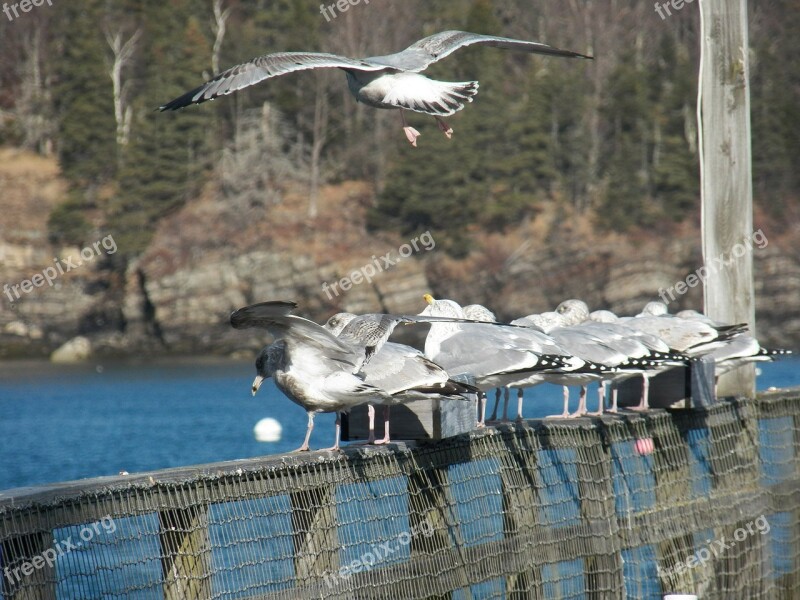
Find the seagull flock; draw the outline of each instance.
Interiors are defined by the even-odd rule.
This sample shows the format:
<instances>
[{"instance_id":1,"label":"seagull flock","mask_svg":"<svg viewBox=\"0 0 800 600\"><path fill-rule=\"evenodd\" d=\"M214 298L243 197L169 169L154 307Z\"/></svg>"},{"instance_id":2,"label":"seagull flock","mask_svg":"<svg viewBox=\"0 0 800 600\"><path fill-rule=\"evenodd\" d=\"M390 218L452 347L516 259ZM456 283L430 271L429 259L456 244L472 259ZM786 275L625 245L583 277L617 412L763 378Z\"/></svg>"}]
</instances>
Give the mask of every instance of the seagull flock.
<instances>
[{"instance_id":1,"label":"seagull flock","mask_svg":"<svg viewBox=\"0 0 800 600\"><path fill-rule=\"evenodd\" d=\"M608 388L612 391L609 412L617 412L617 389L620 383L635 376L642 379L641 401L634 409L647 410L650 378L669 369L683 367L702 355L713 359L717 376L746 362L770 360L786 352L763 349L741 324L719 324L692 310L670 315L664 303L651 302L635 317L618 317L605 309L593 312L580 300L566 300L551 312L524 316L507 324L499 323L490 309L425 295L426 307L417 315L337 313L322 325L292 314L297 304L283 301L262 302L233 311L230 320L234 328L264 327L275 340L257 355L253 395L267 378L273 378L278 389L308 412L308 428L301 450L307 450L317 412L337 412L334 450L340 447L340 415L361 404L369 404L370 432L368 443L390 442L389 415L391 405L422 399L440 398L464 401L478 395L477 427L484 427L486 392L497 389L492 419L496 419L500 396L505 398L502 419L506 420L510 390L518 389L517 419L521 419L522 389L546 382L563 386L564 405L561 418L603 413ZM442 119L462 109L478 93L478 81L449 82L434 80L421 74L427 67L464 47L476 45L568 58L593 57L531 41L457 31L444 31L424 38L395 54L356 59L328 53L308 52L283 52L264 55L228 69L202 85L158 107L160 111L175 110L214 99L290 72L334 67L345 72L349 89L357 101L378 109L399 109L404 133L414 147L420 133L405 122L404 109L433 116L440 130L450 139L454 130ZM397 325L428 324L424 351L387 341ZM374 440L374 405L384 406L384 439ZM592 414L587 409L587 385L599 382L598 410ZM569 414L569 386L580 386L578 412Z\"/></svg>"},{"instance_id":2,"label":"seagull flock","mask_svg":"<svg viewBox=\"0 0 800 600\"><path fill-rule=\"evenodd\" d=\"M506 420L510 389L518 389L517 421L522 419L522 389L546 382L563 386L564 410L557 417L569 418L603 414L608 386L611 391L610 413L617 413L617 385L632 376L642 378L641 401L632 410L648 409L649 378L670 368L684 367L700 356L713 358L716 376L749 362L769 361L789 351L763 349L744 324L720 324L693 310L669 315L666 304L651 301L635 316L619 317L607 310L590 311L585 302L573 299L562 302L555 311L529 315L506 324L498 322L491 310L479 305L461 306L453 300L435 299L426 293L424 309L418 315L364 314L337 313L322 325L290 313L298 307L295 302L275 301L259 303L233 311L229 320L236 329L258 327L266 329L275 340L258 354L252 390L254 396L266 378L273 378L278 389L308 412L308 430L299 451L307 451L316 413L337 412L334 451L340 447L340 415L361 404L369 404L370 437L367 443L390 443L389 414L391 405L422 399L470 400L477 394L480 407L476 427L484 427L486 393L497 388L495 408L491 420L495 419L501 394L505 397L502 420ZM387 340L398 325L429 325L423 351ZM374 405L384 406L385 438L374 440ZM596 413L587 411L587 385L599 382L599 401ZM579 408L575 413L568 413L569 386L580 386Z\"/></svg>"},{"instance_id":3,"label":"seagull flock","mask_svg":"<svg viewBox=\"0 0 800 600\"><path fill-rule=\"evenodd\" d=\"M199 104L259 83L265 80L297 71L324 68L338 68L345 72L349 90L358 102L375 108L400 110L402 126L407 139L415 148L420 133L406 123L403 109L433 116L442 132L450 139L454 130L442 119L460 110L478 93L478 81L450 82L433 80L421 74L430 65L448 56L460 48L477 45L562 57L591 59L591 56L557 48L541 43L459 31L444 31L422 39L400 52L388 55L356 59L328 53L306 52L283 52L264 55L226 70L204 84L160 106L159 111L175 110L194 104Z\"/></svg>"}]
</instances>

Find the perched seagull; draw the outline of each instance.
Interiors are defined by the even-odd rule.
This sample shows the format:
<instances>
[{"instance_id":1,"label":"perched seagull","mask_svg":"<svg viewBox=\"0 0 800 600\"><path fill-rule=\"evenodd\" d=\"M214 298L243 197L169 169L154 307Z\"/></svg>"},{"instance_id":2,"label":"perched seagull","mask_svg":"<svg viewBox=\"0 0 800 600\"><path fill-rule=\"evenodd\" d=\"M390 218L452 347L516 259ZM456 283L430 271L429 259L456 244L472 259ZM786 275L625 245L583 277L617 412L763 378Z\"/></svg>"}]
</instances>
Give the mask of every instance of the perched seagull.
<instances>
[{"instance_id":1,"label":"perched seagull","mask_svg":"<svg viewBox=\"0 0 800 600\"><path fill-rule=\"evenodd\" d=\"M578 360L563 349L551 338L540 331L522 327L492 323L433 322L425 343L425 355L448 371L452 376L467 375L474 377L479 391L480 416L477 427L483 427L485 419L485 392L493 388L523 385L523 380L529 380L540 372L568 366ZM428 294L423 297L428 304L421 314L458 319L464 318L462 307L452 300L437 300Z\"/></svg>"},{"instance_id":2,"label":"perched seagull","mask_svg":"<svg viewBox=\"0 0 800 600\"><path fill-rule=\"evenodd\" d=\"M461 394L474 393L477 389L451 380L446 371L428 359L419 351L409 346L397 343L375 340L384 336L376 332L381 329L379 319L376 327L369 327L377 321L371 317L389 317L389 315L366 315L360 316L350 313L338 313L330 318L323 327L341 339L359 340L363 343L370 344L380 341L378 348L368 362L363 365L361 371L367 383L381 388L390 394L390 400L383 400L384 412L384 438L376 441L374 435L374 408L369 404L369 436L368 443L385 444L390 442L390 431L389 418L391 405L403 403L414 400L440 398L466 400Z\"/></svg>"},{"instance_id":3,"label":"perched seagull","mask_svg":"<svg viewBox=\"0 0 800 600\"><path fill-rule=\"evenodd\" d=\"M467 319L483 322L488 322L497 323L497 317L491 310L484 306L479 304L466 305L462 308L464 315ZM496 421L498 408L501 395L502 394L504 398L504 404L502 421L507 421L507 411L509 400L509 386L496 389L494 407L491 415L487 421ZM518 391L518 402L521 406L521 399L522 391L520 387ZM521 418L521 410L518 410L518 418Z\"/></svg>"},{"instance_id":4,"label":"perched seagull","mask_svg":"<svg viewBox=\"0 0 800 600\"><path fill-rule=\"evenodd\" d=\"M603 395L602 382L612 375L612 370L628 361L629 356L605 343L591 332L574 327L566 327L562 317L557 311L531 315L512 321L512 324L539 328L550 336L566 350L575 356L587 362L589 368L543 374L543 381L563 386L563 412L556 416L564 418L582 416L588 414L586 404L587 386L594 381L602 383L598 394ZM569 398L569 388L572 384L580 386L579 407L575 413L570 414L568 410Z\"/></svg>"},{"instance_id":5,"label":"perched seagull","mask_svg":"<svg viewBox=\"0 0 800 600\"><path fill-rule=\"evenodd\" d=\"M763 348L755 338L747 332L743 332L728 340L726 344L708 353L707 356L715 360L715 376L717 377L743 365L754 362L768 362L787 355L791 354L791 350ZM683 310L674 315L678 319L697 321L716 328L724 328L725 324L714 321L702 313L694 310ZM643 308L643 312L652 311L648 314L662 314L669 315L666 305L660 302L651 302Z\"/></svg>"},{"instance_id":6,"label":"perched seagull","mask_svg":"<svg viewBox=\"0 0 800 600\"><path fill-rule=\"evenodd\" d=\"M297 71L320 68L339 68L345 72L349 89L358 101L375 108L399 109L404 132L412 146L416 146L419 132L406 124L403 109L434 116L440 129L450 139L453 129L441 119L458 111L478 93L478 81L458 82L446 82L430 79L420 74L429 66L463 47L477 45L564 57L593 58L579 53L555 48L541 43L458 31L444 31L418 41L399 53L382 56L357 59L327 53L305 52L285 52L264 55L228 69L206 83L159 107L161 111L178 109L189 105L202 103L256 84L267 79Z\"/></svg>"},{"instance_id":7,"label":"perched seagull","mask_svg":"<svg viewBox=\"0 0 800 600\"><path fill-rule=\"evenodd\" d=\"M491 310L484 306L479 304L470 304L472 305L467 305L462 308L465 318L472 320L483 322L490 322L494 323L498 322L495 314Z\"/></svg>"},{"instance_id":8,"label":"perched seagull","mask_svg":"<svg viewBox=\"0 0 800 600\"><path fill-rule=\"evenodd\" d=\"M674 352L667 343L659 337L648 332L637 329L620 320L611 311L596 311L591 314L585 302L573 298L561 303L556 310L566 324L596 336L598 340L628 356L627 362L617 365L619 369L609 379L612 383L612 406L609 412L617 412L618 383L635 376L641 376L643 381L641 401L633 410L646 410L649 406L649 386L650 378L665 370L686 365L690 357L678 352ZM603 383L599 392L604 396L605 392Z\"/></svg>"},{"instance_id":9,"label":"perched seagull","mask_svg":"<svg viewBox=\"0 0 800 600\"><path fill-rule=\"evenodd\" d=\"M313 321L289 313L297 307L296 303L276 301L259 303L236 310L230 316L231 325L237 329L255 327L266 328L276 341L263 349L256 359L257 375L252 384L252 392L254 396L266 378L273 377L278 388L289 398L307 411L308 423L305 439L298 451L308 451L315 415L320 412L337 412L334 451L339 448L341 428L340 412L347 412L354 406L368 402L389 400L391 396L385 390L367 383L358 374L364 361L364 349L344 342Z\"/></svg>"},{"instance_id":10,"label":"perched seagull","mask_svg":"<svg viewBox=\"0 0 800 600\"><path fill-rule=\"evenodd\" d=\"M356 405L372 402L384 404L393 400L391 394L381 387L366 382L363 370L374 356L374 347L383 345L391 332L386 333L385 328L393 329L397 323L429 322L436 317L368 315L366 321L377 322L368 345L353 338L344 339L337 337L322 326L310 320L290 314L298 305L293 302L274 301L259 303L236 310L230 316L232 327L239 329L258 327L266 329L276 340L262 350L256 360L257 375L252 384L252 392L255 396L265 378L273 377L278 388L289 398L307 411L308 423L305 439L298 451L308 450L315 415L320 412L337 412L335 442L331 450L338 450L341 428L340 413L347 412ZM382 330L380 334L375 333L376 328Z\"/></svg>"}]
</instances>

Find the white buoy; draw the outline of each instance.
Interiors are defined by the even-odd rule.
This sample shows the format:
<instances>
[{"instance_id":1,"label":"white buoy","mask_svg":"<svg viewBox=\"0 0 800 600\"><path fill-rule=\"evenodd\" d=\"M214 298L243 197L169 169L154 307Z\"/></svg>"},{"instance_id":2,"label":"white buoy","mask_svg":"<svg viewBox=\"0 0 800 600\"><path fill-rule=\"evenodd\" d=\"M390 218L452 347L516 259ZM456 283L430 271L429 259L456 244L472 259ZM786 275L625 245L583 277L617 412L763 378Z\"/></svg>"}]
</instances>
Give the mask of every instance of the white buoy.
<instances>
[{"instance_id":1,"label":"white buoy","mask_svg":"<svg viewBox=\"0 0 800 600\"><path fill-rule=\"evenodd\" d=\"M282 435L282 426L276 419L268 417L258 421L254 427L254 434L256 439L261 442L275 442L280 440Z\"/></svg>"}]
</instances>

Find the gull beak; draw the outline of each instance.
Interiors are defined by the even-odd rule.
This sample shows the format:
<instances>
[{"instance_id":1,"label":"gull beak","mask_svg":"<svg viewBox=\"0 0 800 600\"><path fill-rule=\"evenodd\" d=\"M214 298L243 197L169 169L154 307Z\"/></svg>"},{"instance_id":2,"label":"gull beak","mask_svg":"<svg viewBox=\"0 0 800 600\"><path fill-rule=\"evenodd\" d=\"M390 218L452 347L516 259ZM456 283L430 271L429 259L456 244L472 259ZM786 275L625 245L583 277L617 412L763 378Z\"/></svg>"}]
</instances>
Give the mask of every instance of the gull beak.
<instances>
[{"instance_id":1,"label":"gull beak","mask_svg":"<svg viewBox=\"0 0 800 600\"><path fill-rule=\"evenodd\" d=\"M254 380L252 386L252 395L255 396L264 380L265 379L261 375L257 375Z\"/></svg>"},{"instance_id":2,"label":"gull beak","mask_svg":"<svg viewBox=\"0 0 800 600\"><path fill-rule=\"evenodd\" d=\"M435 300L432 295L428 294L424 294L423 298L429 305L433 305L435 301Z\"/></svg>"}]
</instances>

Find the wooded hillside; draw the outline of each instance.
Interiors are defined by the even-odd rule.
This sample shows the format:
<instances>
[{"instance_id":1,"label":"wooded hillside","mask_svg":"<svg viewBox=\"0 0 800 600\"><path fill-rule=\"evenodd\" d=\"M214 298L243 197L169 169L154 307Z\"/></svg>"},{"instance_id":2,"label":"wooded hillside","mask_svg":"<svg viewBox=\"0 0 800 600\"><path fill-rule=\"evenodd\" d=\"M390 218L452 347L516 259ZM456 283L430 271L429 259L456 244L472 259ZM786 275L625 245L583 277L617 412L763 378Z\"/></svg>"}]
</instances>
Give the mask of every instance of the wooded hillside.
<instances>
[{"instance_id":1,"label":"wooded hillside","mask_svg":"<svg viewBox=\"0 0 800 600\"><path fill-rule=\"evenodd\" d=\"M202 225L209 247L235 246L231 232L243 231L253 218L264 218L270 236L284 236L278 205L289 200L305 217L305 235L331 238L321 210L325 188L359 181L366 186L359 223L366 235L408 236L427 230L434 233L443 263L428 266L429 276L439 283L474 267L505 269L517 249L502 253L500 240L525 240L532 230L553 252L578 230L586 247L614 232L635 239L678 239L699 221L696 103L698 14L692 3L668 15L636 0L370 0L322 12L318 0L124 0L45 3L9 20L0 15L0 146L56 158L67 189L47 214L47 236L53 247L82 246L112 234L120 250L101 259L105 289L120 291L133 263L160 250L152 241L156 231L179 227L174 215L206 194L217 198L221 211ZM486 48L468 48L432 66L426 74L449 81L480 80L477 100L449 120L456 133L447 141L432 118L411 113L408 121L422 133L417 149L407 144L396 111L378 111L354 102L341 71L304 72L277 78L220 100L164 114L154 109L228 67L264 53L287 50L327 51L357 57L395 52L425 36L449 28L537 40L597 57L592 61L535 56ZM800 152L800 55L795 39L800 30L800 12L793 0L750 3L753 150L756 223L773 240L796 238L800 214L797 160ZM15 235L0 219L0 239Z\"/></svg>"}]
</instances>

